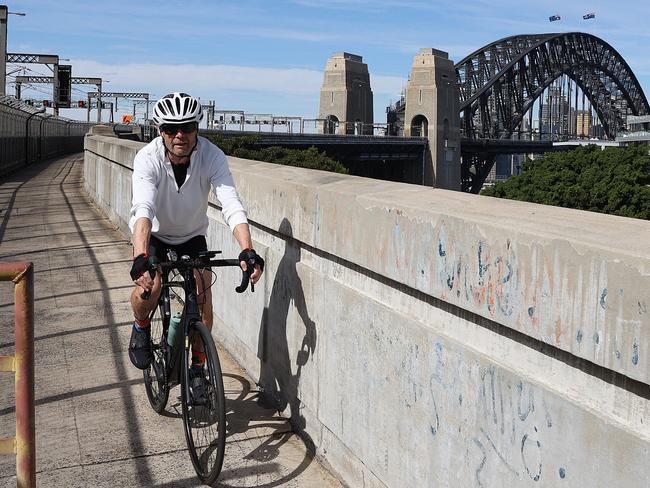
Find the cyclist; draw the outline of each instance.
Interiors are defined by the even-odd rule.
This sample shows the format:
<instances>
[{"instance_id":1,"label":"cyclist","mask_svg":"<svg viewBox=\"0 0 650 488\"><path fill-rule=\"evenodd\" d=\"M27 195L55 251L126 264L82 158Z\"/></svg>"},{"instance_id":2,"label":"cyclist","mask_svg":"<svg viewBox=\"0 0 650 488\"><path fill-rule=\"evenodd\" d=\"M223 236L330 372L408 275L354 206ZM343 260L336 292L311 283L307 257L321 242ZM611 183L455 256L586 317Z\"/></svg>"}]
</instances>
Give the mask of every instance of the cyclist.
<instances>
[{"instance_id":1,"label":"cyclist","mask_svg":"<svg viewBox=\"0 0 650 488\"><path fill-rule=\"evenodd\" d=\"M247 269L247 263L255 263L250 282L256 283L262 274L264 262L253 249L246 213L240 200L224 153L215 145L205 138L198 136L198 127L203 115L201 104L197 99L185 93L174 92L159 99L153 109L153 120L161 134L138 152L134 159L132 180L133 196L129 226L132 232L133 262L130 274L136 285L131 295L134 320L129 347L129 358L138 369L148 369L152 358L149 317L157 302L161 289L161 280L158 272L152 280L149 272L151 255L165 261L168 248L176 251L178 256L185 255L196 258L199 252L207 250L206 233L208 226L207 210L209 190L213 188L222 206L222 215L242 250L239 256L243 270ZM195 271L198 296L203 298L201 305L203 322L211 331L212 323L212 301L209 287L212 277L209 270ZM192 369L199 376L205 360L202 346L198 340L192 347ZM152 292L150 298L142 299L143 290Z\"/></svg>"}]
</instances>

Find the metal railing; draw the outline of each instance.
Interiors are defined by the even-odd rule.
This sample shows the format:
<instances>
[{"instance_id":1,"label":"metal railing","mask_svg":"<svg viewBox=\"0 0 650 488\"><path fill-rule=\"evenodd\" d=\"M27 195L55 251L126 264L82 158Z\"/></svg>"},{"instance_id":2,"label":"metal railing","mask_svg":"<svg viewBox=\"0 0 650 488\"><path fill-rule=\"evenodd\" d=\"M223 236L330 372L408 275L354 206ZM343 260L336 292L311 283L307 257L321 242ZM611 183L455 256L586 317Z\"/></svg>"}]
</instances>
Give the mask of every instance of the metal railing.
<instances>
[{"instance_id":1,"label":"metal railing","mask_svg":"<svg viewBox=\"0 0 650 488\"><path fill-rule=\"evenodd\" d=\"M36 469L34 371L34 279L33 264L28 262L19 262L15 263L0 263L0 281L14 281L15 315L15 354L11 356L0 356L0 372L15 372L15 408L16 430L15 437L0 438L0 454L16 454L16 475L18 488L36 488Z\"/></svg>"},{"instance_id":2,"label":"metal railing","mask_svg":"<svg viewBox=\"0 0 650 488\"><path fill-rule=\"evenodd\" d=\"M53 117L49 114L40 113L39 110L11 97L0 95L0 176L22 167L57 156L82 151L84 136L93 124L89 124L60 117Z\"/></svg>"}]
</instances>

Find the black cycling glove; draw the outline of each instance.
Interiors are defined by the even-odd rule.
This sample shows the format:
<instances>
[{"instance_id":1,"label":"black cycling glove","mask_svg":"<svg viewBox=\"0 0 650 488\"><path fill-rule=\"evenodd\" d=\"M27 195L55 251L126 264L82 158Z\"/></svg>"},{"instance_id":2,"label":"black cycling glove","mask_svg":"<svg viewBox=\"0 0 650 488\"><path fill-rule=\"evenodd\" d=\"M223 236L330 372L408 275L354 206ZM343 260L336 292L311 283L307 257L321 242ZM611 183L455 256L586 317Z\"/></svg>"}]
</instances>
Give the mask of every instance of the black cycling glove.
<instances>
[{"instance_id":1,"label":"black cycling glove","mask_svg":"<svg viewBox=\"0 0 650 488\"><path fill-rule=\"evenodd\" d=\"M239 260L247 263L248 273L252 273L254 271L255 265L259 265L262 272L264 268L264 260L252 249L245 249L241 251L239 256Z\"/></svg>"},{"instance_id":2,"label":"black cycling glove","mask_svg":"<svg viewBox=\"0 0 650 488\"><path fill-rule=\"evenodd\" d=\"M145 272L150 270L152 265L150 258L147 254L143 253L134 258L132 267L130 273L132 280L135 281L142 276Z\"/></svg>"}]
</instances>

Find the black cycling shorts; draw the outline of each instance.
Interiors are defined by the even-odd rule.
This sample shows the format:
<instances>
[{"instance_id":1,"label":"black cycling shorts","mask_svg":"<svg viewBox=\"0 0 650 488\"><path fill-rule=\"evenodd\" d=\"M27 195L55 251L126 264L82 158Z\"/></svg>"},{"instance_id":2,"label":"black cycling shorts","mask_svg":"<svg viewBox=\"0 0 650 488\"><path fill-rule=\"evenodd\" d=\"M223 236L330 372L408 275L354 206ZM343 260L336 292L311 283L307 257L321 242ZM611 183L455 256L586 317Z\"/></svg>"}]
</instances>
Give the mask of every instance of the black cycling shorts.
<instances>
[{"instance_id":1,"label":"black cycling shorts","mask_svg":"<svg viewBox=\"0 0 650 488\"><path fill-rule=\"evenodd\" d=\"M168 261L167 254L168 249L174 250L177 254L179 260L181 256L186 255L193 259L198 258L198 254L203 251L207 251L207 244L205 236L196 236L185 242L180 244L166 244L151 234L149 242L148 252L150 256L156 256L160 262L164 262Z\"/></svg>"}]
</instances>

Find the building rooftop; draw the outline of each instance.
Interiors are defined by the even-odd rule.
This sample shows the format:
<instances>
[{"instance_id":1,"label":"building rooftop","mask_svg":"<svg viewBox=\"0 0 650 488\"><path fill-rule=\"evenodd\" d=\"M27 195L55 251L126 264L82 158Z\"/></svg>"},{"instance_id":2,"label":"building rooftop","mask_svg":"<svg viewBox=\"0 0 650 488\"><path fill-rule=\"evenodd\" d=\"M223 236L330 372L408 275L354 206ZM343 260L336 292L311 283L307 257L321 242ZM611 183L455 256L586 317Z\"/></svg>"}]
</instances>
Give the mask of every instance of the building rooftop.
<instances>
[{"instance_id":1,"label":"building rooftop","mask_svg":"<svg viewBox=\"0 0 650 488\"><path fill-rule=\"evenodd\" d=\"M362 62L362 56L345 52L336 52L338 53L334 53L332 57L343 58L349 60L360 62Z\"/></svg>"}]
</instances>

